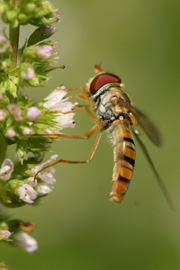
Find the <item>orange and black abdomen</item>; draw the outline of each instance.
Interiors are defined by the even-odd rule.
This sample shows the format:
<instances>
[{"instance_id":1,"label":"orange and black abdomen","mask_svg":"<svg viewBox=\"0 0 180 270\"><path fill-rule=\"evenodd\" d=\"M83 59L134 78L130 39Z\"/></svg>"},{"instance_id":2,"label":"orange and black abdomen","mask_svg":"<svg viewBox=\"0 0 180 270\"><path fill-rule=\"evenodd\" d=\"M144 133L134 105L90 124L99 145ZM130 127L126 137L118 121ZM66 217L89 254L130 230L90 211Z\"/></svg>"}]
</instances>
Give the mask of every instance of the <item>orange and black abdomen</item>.
<instances>
[{"instance_id":1,"label":"orange and black abdomen","mask_svg":"<svg viewBox=\"0 0 180 270\"><path fill-rule=\"evenodd\" d=\"M117 120L113 123L113 127L110 131L112 136L113 145L114 163L114 165L112 179L113 186L112 187L111 197L114 202L119 203L121 202L129 186L132 177L135 161L135 146L133 138L130 131L129 126L126 121L124 122Z\"/></svg>"}]
</instances>

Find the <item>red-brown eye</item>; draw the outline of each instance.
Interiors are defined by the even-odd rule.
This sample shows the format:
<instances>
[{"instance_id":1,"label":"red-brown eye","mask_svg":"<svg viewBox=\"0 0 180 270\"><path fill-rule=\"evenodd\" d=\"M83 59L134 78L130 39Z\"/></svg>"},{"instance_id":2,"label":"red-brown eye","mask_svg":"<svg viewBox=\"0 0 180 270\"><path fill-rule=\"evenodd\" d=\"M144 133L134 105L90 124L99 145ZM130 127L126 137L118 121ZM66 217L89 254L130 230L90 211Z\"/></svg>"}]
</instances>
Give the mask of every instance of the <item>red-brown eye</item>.
<instances>
[{"instance_id":1,"label":"red-brown eye","mask_svg":"<svg viewBox=\"0 0 180 270\"><path fill-rule=\"evenodd\" d=\"M98 75L93 79L93 81L91 83L90 88L90 92L92 95L96 93L101 87L108 83L121 83L121 79L117 76L113 74L109 73L102 73Z\"/></svg>"}]
</instances>

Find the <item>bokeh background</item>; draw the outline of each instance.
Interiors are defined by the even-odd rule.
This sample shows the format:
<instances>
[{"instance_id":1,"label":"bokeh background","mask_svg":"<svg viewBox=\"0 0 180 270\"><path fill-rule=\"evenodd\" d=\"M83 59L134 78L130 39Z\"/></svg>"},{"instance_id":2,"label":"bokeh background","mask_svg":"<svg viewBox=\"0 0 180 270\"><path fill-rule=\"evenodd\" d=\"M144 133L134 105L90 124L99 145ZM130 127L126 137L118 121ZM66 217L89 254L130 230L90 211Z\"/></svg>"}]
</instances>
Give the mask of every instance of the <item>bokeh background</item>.
<instances>
[{"instance_id":1,"label":"bokeh background","mask_svg":"<svg viewBox=\"0 0 180 270\"><path fill-rule=\"evenodd\" d=\"M57 181L55 190L40 203L38 207L28 206L8 211L12 216L35 222L37 227L33 235L39 242L39 250L31 256L20 249L3 244L0 251L1 260L6 262L10 270L50 269L75 270L119 269L172 270L180 269L180 141L180 123L179 119L180 109L180 37L179 33L180 25L180 2L175 0L144 1L140 0L113 0L109 1L97 0L86 1L80 0L53 0L53 4L62 12L62 21L58 25L58 31L55 36L59 43L60 63L67 67L63 70L59 70L52 73L52 79L44 89L38 89L39 98L44 97L55 87L63 83L68 87L84 85L93 74L93 64L100 64L104 70L114 73L120 76L125 84L125 88L132 98L136 106L148 113L156 122L164 137L164 146L160 149L156 148L142 133L142 138L148 148L152 158L168 189L178 210L172 211L166 201L159 187L151 169L139 146L137 144L136 166L130 187L122 204L116 205L109 200L113 162L111 146L105 133L93 159L90 164L76 165L63 164L56 166L56 175ZM61 139L54 147L54 152L64 159L85 160L88 156L95 139L94 135L89 141L80 141ZM75 115L76 125L74 130L63 130L70 134L81 134L89 130L93 122L85 112L80 112ZM37 91L28 88L27 93L32 97L37 97ZM25 38L28 31L22 28L21 37Z\"/></svg>"}]
</instances>

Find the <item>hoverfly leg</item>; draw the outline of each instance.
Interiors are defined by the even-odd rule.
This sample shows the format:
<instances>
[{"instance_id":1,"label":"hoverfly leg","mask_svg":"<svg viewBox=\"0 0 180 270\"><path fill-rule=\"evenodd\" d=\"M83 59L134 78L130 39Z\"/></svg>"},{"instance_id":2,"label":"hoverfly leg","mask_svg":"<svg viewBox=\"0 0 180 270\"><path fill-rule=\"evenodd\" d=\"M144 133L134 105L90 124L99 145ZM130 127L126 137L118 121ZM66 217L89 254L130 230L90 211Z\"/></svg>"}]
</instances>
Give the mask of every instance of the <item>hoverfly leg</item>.
<instances>
[{"instance_id":1,"label":"hoverfly leg","mask_svg":"<svg viewBox=\"0 0 180 270\"><path fill-rule=\"evenodd\" d=\"M81 89L83 93L83 99L85 99L88 104L91 108L94 108L95 106L91 101L84 87L80 86L78 87L76 87L67 89L59 88L55 88L55 90L60 91L67 91L68 92L73 91L79 89Z\"/></svg>"},{"instance_id":2,"label":"hoverfly leg","mask_svg":"<svg viewBox=\"0 0 180 270\"><path fill-rule=\"evenodd\" d=\"M102 126L102 124L98 123L91 129L91 130L81 135L75 135L59 134L33 134L27 135L25 136L32 137L40 137L55 138L62 137L62 138L79 139L88 139L97 131L100 126Z\"/></svg>"},{"instance_id":3,"label":"hoverfly leg","mask_svg":"<svg viewBox=\"0 0 180 270\"><path fill-rule=\"evenodd\" d=\"M137 130L133 130L134 135L140 146L147 159L148 160L151 167L157 179L159 185L168 203L171 208L171 209L176 210L175 206L174 205L173 201L164 183L162 179L158 173L151 158L145 145L138 135L139 134L135 131Z\"/></svg>"},{"instance_id":4,"label":"hoverfly leg","mask_svg":"<svg viewBox=\"0 0 180 270\"><path fill-rule=\"evenodd\" d=\"M34 182L38 174L42 171L59 163L77 164L82 164L87 163L91 161L93 157L99 143L102 133L104 129L105 128L101 128L101 129L98 134L95 142L93 147L91 151L88 159L84 161L72 161L60 159L55 161L50 164L47 165L41 169L36 173L34 177Z\"/></svg>"}]
</instances>

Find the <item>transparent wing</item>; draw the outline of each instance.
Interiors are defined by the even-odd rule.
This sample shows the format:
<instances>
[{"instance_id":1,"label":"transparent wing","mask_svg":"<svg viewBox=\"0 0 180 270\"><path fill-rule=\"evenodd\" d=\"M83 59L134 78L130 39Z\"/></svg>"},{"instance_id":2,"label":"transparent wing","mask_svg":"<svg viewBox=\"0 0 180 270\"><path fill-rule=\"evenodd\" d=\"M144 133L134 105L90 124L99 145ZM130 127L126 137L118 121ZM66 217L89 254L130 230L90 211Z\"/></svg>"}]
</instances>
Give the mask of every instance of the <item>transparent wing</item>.
<instances>
[{"instance_id":1,"label":"transparent wing","mask_svg":"<svg viewBox=\"0 0 180 270\"><path fill-rule=\"evenodd\" d=\"M146 115L138 109L134 107L132 107L131 110L132 112L136 117L138 121L138 123L147 135L152 142L157 146L161 146L162 144L162 137L158 129L154 123L151 119L151 118Z\"/></svg>"},{"instance_id":2,"label":"transparent wing","mask_svg":"<svg viewBox=\"0 0 180 270\"><path fill-rule=\"evenodd\" d=\"M137 133L133 129L134 135L140 146L147 159L148 160L151 167L157 179L159 185L168 203L171 208L171 209L176 210L176 209L174 205L173 201L164 183L157 171L151 158L145 145L139 137Z\"/></svg>"}]
</instances>

